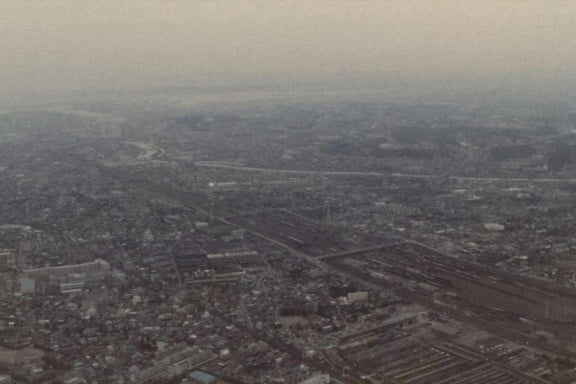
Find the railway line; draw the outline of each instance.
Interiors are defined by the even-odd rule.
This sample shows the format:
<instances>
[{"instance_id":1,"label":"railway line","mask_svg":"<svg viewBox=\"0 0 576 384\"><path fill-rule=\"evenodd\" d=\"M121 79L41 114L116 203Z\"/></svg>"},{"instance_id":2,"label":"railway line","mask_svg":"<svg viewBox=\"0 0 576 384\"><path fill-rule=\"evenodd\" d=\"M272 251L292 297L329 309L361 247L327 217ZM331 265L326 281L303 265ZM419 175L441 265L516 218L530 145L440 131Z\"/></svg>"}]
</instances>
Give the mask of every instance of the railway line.
<instances>
[{"instance_id":1,"label":"railway line","mask_svg":"<svg viewBox=\"0 0 576 384\"><path fill-rule=\"evenodd\" d=\"M561 357L569 356L576 357L574 353L568 353L567 349L532 338L520 331L502 325L497 322L486 320L469 309L464 309L451 306L438 302L428 293L419 291L400 285L390 283L374 277L364 271L354 270L347 266L341 264L340 260L348 255L358 256L365 252L373 252L394 246L413 246L418 250L444 258L444 264L451 268L450 264L460 262L456 258L419 242L408 240L399 240L397 244L383 244L371 247L316 256L308 254L255 229L227 219L225 215L211 215L215 220L234 227L243 228L246 232L288 251L292 256L303 260L325 272L339 275L344 277L376 292L386 292L407 301L422 305L430 310L447 317L473 326L516 343L528 346L533 349ZM162 196L178 202L185 206L207 214L211 214L204 204L197 204L197 199L181 191L165 187L160 187L144 180L136 180L115 170L104 167L104 171L111 171L114 177L145 194L149 194L153 196ZM518 281L530 288L535 287L539 290L549 289L550 285L545 282L540 282L524 277L518 277ZM485 267L470 265L476 276L486 272ZM512 275L493 270L492 273L503 280L510 279ZM561 289L553 291L565 297L574 297L574 293Z\"/></svg>"}]
</instances>

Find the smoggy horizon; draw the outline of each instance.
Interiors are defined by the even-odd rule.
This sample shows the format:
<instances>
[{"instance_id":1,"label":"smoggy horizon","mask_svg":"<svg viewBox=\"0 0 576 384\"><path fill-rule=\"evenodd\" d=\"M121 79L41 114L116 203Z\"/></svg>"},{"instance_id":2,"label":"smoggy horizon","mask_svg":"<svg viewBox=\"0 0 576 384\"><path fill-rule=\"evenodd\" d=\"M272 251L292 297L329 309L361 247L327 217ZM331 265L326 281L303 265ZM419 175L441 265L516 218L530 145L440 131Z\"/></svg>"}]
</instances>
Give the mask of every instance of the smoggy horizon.
<instances>
[{"instance_id":1,"label":"smoggy horizon","mask_svg":"<svg viewBox=\"0 0 576 384\"><path fill-rule=\"evenodd\" d=\"M0 25L0 86L2 96L52 93L91 89L138 89L156 87L191 86L197 84L230 84L251 81L310 81L350 76L357 73L396 74L416 74L423 78L439 79L451 75L475 78L504 78L509 75L522 79L569 75L576 58L576 26L570 18L576 13L576 3L559 0L489 0L482 2L455 0L416 1L410 0L317 0L313 2L300 0L269 1L255 0L228 1L142 0L111 1L59 0L20 1L0 0L0 12L3 21Z\"/></svg>"}]
</instances>

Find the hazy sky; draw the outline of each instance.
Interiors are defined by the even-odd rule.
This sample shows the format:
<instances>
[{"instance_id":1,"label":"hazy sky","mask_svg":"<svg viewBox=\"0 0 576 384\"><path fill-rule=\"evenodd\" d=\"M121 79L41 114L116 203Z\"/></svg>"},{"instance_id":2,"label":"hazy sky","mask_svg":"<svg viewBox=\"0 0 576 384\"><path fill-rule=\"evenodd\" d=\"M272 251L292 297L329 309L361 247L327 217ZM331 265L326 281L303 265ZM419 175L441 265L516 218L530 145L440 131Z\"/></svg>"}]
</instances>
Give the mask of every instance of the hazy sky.
<instances>
[{"instance_id":1,"label":"hazy sky","mask_svg":"<svg viewBox=\"0 0 576 384\"><path fill-rule=\"evenodd\" d=\"M0 0L0 88L5 93L19 89L30 90L184 85L219 77L231 79L263 73L272 74L280 72L296 76L305 72L407 71L460 72L571 72L576 62L576 1L570 0L213 0Z\"/></svg>"}]
</instances>

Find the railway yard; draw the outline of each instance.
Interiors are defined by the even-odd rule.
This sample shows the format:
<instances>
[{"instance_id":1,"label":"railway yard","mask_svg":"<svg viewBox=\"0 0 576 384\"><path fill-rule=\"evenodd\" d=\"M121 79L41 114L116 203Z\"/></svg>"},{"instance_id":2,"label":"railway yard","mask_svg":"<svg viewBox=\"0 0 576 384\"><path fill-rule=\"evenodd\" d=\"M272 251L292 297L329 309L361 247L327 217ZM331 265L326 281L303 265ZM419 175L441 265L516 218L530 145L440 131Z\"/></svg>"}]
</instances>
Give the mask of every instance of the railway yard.
<instances>
[{"instance_id":1,"label":"railway yard","mask_svg":"<svg viewBox=\"0 0 576 384\"><path fill-rule=\"evenodd\" d=\"M227 218L214 218L285 247L291 255L312 263L324 273L341 275L378 295L380 290L399 298L398 313L383 321L357 325L329 336L336 342L325 351L325 362L344 378L355 382L355 377L373 384L396 383L441 383L445 384L472 383L518 384L523 383L568 383L574 376L567 367L558 376L558 356L573 356L574 325L576 318L575 293L570 289L542 280L518 275L461 259L416 241L393 238L381 244L350 242L332 242L332 238L345 239L334 227L311 220L304 221L298 216L282 211L269 210L252 214L236 215L228 211ZM415 304L419 307L415 310L403 308Z\"/></svg>"}]
</instances>

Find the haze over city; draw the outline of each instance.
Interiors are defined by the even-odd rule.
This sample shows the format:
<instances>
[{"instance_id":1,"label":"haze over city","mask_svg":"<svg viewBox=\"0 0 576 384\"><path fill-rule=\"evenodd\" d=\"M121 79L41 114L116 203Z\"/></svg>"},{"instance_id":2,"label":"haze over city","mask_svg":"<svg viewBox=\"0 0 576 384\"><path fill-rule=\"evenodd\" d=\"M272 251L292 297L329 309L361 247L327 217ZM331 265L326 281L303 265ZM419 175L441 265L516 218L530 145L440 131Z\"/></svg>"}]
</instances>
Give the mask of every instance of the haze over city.
<instances>
[{"instance_id":1,"label":"haze over city","mask_svg":"<svg viewBox=\"0 0 576 384\"><path fill-rule=\"evenodd\" d=\"M566 0L165 0L0 0L0 384L576 384L576 74L575 4Z\"/></svg>"}]
</instances>

